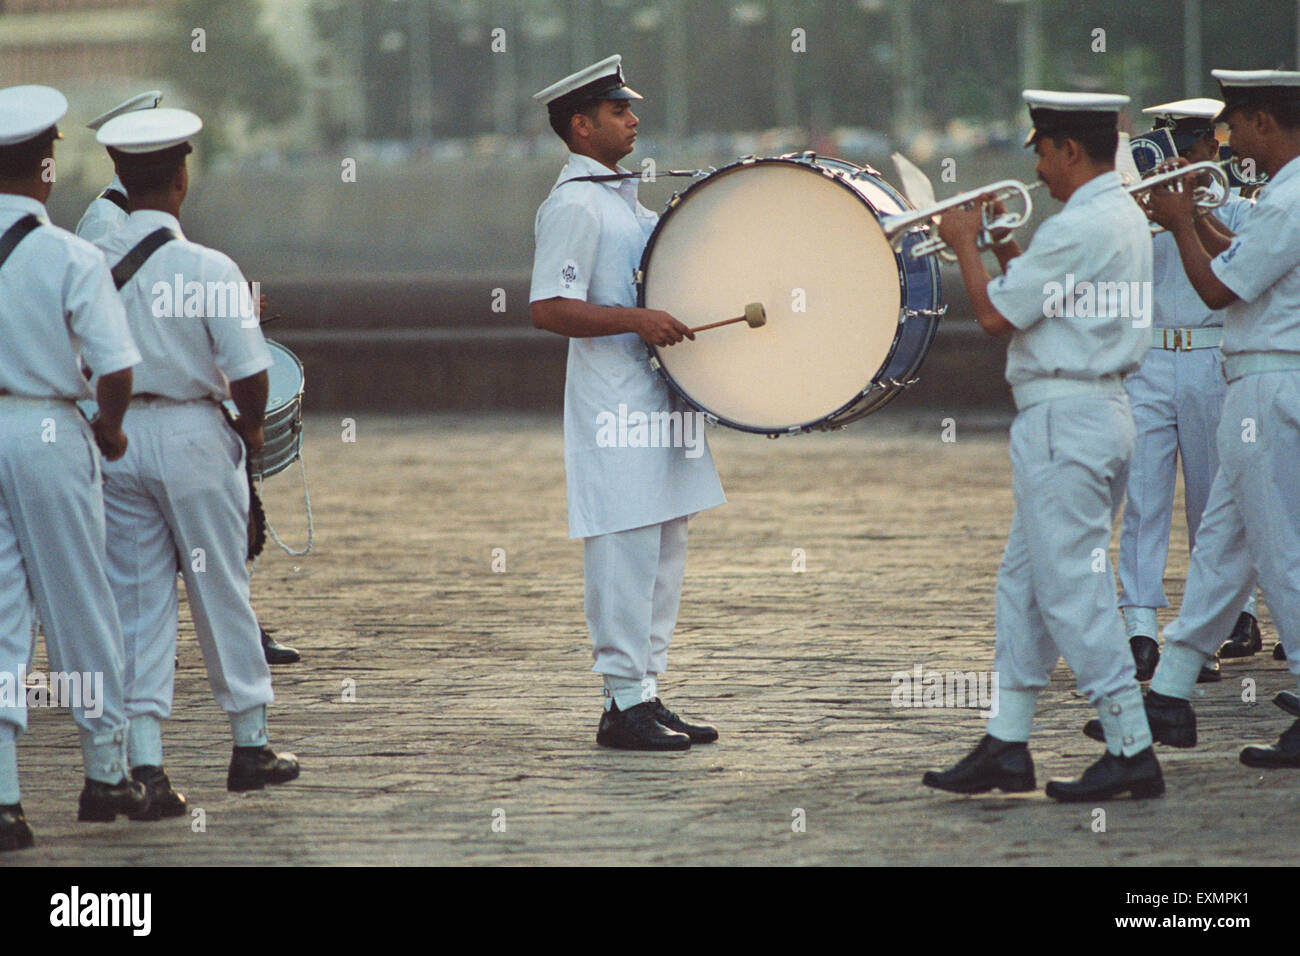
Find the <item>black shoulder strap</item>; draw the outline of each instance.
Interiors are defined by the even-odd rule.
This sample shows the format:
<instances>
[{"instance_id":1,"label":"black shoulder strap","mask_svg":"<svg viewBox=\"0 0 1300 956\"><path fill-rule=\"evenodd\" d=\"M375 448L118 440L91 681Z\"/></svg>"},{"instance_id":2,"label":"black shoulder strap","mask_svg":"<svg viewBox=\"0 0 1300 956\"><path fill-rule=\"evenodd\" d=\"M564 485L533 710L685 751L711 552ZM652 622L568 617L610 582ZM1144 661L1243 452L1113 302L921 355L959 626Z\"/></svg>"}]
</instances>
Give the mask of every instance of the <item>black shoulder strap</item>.
<instances>
[{"instance_id":1,"label":"black shoulder strap","mask_svg":"<svg viewBox=\"0 0 1300 956\"><path fill-rule=\"evenodd\" d=\"M101 192L96 198L106 200L117 206L124 212L129 212L126 195L120 191L110 187Z\"/></svg>"},{"instance_id":2,"label":"black shoulder strap","mask_svg":"<svg viewBox=\"0 0 1300 956\"><path fill-rule=\"evenodd\" d=\"M111 270L116 288L120 290L158 249L169 242L180 238L175 231L167 227L161 227L148 235L127 253Z\"/></svg>"},{"instance_id":3,"label":"black shoulder strap","mask_svg":"<svg viewBox=\"0 0 1300 956\"><path fill-rule=\"evenodd\" d=\"M637 172L627 172L625 173L612 173L574 177L560 181L554 188L558 188L565 184L573 182L607 182L626 179L641 178L644 174ZM703 175L707 170L669 170L652 174L651 180L660 177L694 177Z\"/></svg>"},{"instance_id":4,"label":"black shoulder strap","mask_svg":"<svg viewBox=\"0 0 1300 956\"><path fill-rule=\"evenodd\" d=\"M22 217L0 236L0 267L4 264L9 256L23 239L37 228L47 223L46 221L34 214L27 214Z\"/></svg>"}]
</instances>

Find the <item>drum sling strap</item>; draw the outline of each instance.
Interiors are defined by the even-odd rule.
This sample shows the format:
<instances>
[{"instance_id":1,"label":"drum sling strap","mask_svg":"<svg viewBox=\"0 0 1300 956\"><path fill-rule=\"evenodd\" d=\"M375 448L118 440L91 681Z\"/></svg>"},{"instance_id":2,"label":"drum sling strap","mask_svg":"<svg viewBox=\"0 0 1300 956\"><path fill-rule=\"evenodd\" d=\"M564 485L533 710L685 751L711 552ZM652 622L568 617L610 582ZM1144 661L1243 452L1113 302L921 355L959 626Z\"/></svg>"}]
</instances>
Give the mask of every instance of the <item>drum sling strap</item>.
<instances>
[{"instance_id":1,"label":"drum sling strap","mask_svg":"<svg viewBox=\"0 0 1300 956\"><path fill-rule=\"evenodd\" d=\"M125 285L157 250L169 242L180 238L176 232L168 227L161 227L148 235L127 253L111 270L115 287L120 291Z\"/></svg>"},{"instance_id":2,"label":"drum sling strap","mask_svg":"<svg viewBox=\"0 0 1300 956\"><path fill-rule=\"evenodd\" d=\"M129 212L126 195L120 191L110 187L101 192L96 198L107 200L119 208L124 212Z\"/></svg>"},{"instance_id":3,"label":"drum sling strap","mask_svg":"<svg viewBox=\"0 0 1300 956\"><path fill-rule=\"evenodd\" d=\"M15 248L33 231L43 225L47 225L48 221L34 214L27 214L15 222L0 238L0 266L1 268Z\"/></svg>"},{"instance_id":4,"label":"drum sling strap","mask_svg":"<svg viewBox=\"0 0 1300 956\"><path fill-rule=\"evenodd\" d=\"M575 177L561 181L555 188L571 182L604 182L635 178L641 178L644 174L633 172L626 173L613 173ZM659 177L695 177L704 174L706 170L670 170L653 174L650 178L652 180Z\"/></svg>"}]
</instances>

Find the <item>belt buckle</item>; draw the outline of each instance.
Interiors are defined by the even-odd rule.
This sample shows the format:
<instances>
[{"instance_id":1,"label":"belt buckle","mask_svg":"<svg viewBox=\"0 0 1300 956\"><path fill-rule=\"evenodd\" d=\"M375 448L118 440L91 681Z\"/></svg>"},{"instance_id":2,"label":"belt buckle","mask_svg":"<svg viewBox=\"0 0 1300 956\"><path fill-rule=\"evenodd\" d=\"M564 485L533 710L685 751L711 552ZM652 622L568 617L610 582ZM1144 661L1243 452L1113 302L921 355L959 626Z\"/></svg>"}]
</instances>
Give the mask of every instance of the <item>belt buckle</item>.
<instances>
[{"instance_id":1,"label":"belt buckle","mask_svg":"<svg viewBox=\"0 0 1300 956\"><path fill-rule=\"evenodd\" d=\"M1179 351L1186 350L1190 345L1190 337L1184 338L1183 334L1185 330L1178 328L1173 330L1174 334L1174 342L1173 351Z\"/></svg>"}]
</instances>

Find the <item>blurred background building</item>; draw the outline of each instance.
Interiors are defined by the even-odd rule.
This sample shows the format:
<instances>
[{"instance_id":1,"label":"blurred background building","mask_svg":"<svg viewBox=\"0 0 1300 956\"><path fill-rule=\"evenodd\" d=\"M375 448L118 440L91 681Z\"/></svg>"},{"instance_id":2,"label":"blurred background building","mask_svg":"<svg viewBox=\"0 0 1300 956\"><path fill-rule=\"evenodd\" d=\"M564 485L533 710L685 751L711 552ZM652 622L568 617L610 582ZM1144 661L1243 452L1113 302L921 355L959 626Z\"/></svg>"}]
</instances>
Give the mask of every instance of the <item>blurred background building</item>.
<instances>
[{"instance_id":1,"label":"blurred background building","mask_svg":"<svg viewBox=\"0 0 1300 956\"><path fill-rule=\"evenodd\" d=\"M891 172L890 152L905 151L932 175L940 197L1006 177L1033 178L1033 158L1019 146L1027 122L1019 91L1026 86L1127 92L1136 108L1184 96L1217 95L1210 68L1298 67L1300 55L1300 0L704 0L0 0L0 84L47 83L67 92L72 105L59 148L59 185L49 207L58 222L70 226L112 173L109 161L82 123L134 93L161 87L167 105L189 106L205 119L185 221L192 236L227 251L270 290L281 289L288 330L457 328L468 321L525 328L533 217L565 155L531 93L609 53L621 52L630 83L647 97L635 107L643 123L633 163L650 156L663 168L718 166L746 154L768 155L808 148ZM642 188L643 202L657 209L681 183L665 180ZM492 288L512 289L505 315L488 310ZM959 283L948 283L954 314L960 314Z\"/></svg>"}]
</instances>

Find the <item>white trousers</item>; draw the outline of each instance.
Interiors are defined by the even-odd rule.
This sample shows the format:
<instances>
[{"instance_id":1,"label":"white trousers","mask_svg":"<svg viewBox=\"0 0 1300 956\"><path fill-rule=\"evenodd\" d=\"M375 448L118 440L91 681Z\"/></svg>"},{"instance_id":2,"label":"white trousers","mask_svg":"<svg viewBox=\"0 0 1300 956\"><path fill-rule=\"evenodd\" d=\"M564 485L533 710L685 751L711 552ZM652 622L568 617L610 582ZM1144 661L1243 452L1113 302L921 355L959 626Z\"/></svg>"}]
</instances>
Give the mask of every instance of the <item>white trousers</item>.
<instances>
[{"instance_id":1,"label":"white trousers","mask_svg":"<svg viewBox=\"0 0 1300 956\"><path fill-rule=\"evenodd\" d=\"M249 499L242 441L225 422L218 406L207 402L176 404L136 402L127 413L124 427L130 444L122 460L104 464L109 576L122 620L126 654L126 705L128 717L150 715L165 720L171 713L178 612L176 573L183 575L196 632L215 699L226 713L239 713L272 701L271 677L260 642L260 630L249 600L249 575L245 564Z\"/></svg>"},{"instance_id":2,"label":"white trousers","mask_svg":"<svg viewBox=\"0 0 1300 956\"><path fill-rule=\"evenodd\" d=\"M1136 686L1134 665L1117 607L1115 579L1107 557L1113 522L1122 502L1135 434L1127 400L1123 397L1073 397L1039 403L1019 412L1009 433L1016 510L997 582L995 663L1001 689L1034 692L1045 687L1061 655L1076 675L1080 691L1095 705L1100 698Z\"/></svg>"},{"instance_id":3,"label":"white trousers","mask_svg":"<svg viewBox=\"0 0 1300 956\"><path fill-rule=\"evenodd\" d=\"M0 675L13 682L13 699L0 706L0 719L25 731L27 720L19 674L28 664L32 644L33 602L43 624L52 672L85 675L79 705L71 708L75 722L102 744L124 730L123 641L118 615L105 573L105 529L99 458L88 425L73 404L0 398ZM101 688L90 701L84 682L88 679Z\"/></svg>"},{"instance_id":4,"label":"white trousers","mask_svg":"<svg viewBox=\"0 0 1300 956\"><path fill-rule=\"evenodd\" d=\"M1247 376L1230 384L1217 437L1221 467L1213 485L1192 556L1184 599L1177 619L1164 629L1167 644L1184 644L1206 656L1213 654L1232 625L1254 581L1255 571L1287 655L1289 671L1300 676L1300 373L1274 372Z\"/></svg>"},{"instance_id":5,"label":"white trousers","mask_svg":"<svg viewBox=\"0 0 1300 956\"><path fill-rule=\"evenodd\" d=\"M666 672L668 648L677 619L687 551L688 518L684 516L663 523L584 539L585 612L593 647L594 671L600 674L635 679Z\"/></svg>"},{"instance_id":6,"label":"white trousers","mask_svg":"<svg viewBox=\"0 0 1300 956\"><path fill-rule=\"evenodd\" d=\"M1199 528L1219 462L1216 434L1228 388L1222 374L1222 354L1218 348L1178 352L1152 347L1139 370L1126 378L1136 432L1136 443L1130 469L1119 551L1120 607L1161 608L1169 605L1162 583L1170 544L1173 503L1179 458L1182 464L1189 552L1194 549ZM1256 615L1252 586L1244 609ZM1145 636L1156 637L1153 628Z\"/></svg>"}]
</instances>

